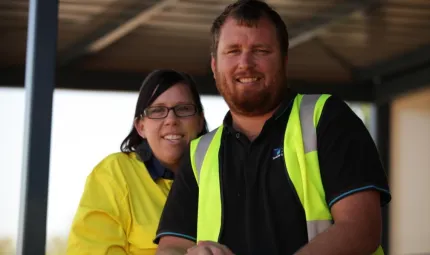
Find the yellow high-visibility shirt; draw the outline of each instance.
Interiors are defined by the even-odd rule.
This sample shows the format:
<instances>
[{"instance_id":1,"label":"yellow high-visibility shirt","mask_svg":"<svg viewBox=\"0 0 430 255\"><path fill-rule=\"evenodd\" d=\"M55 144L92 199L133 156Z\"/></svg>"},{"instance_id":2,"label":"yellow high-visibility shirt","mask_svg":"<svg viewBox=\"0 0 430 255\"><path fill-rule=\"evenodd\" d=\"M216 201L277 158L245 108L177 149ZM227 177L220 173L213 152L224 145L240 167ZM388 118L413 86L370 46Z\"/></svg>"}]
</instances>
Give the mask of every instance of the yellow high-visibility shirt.
<instances>
[{"instance_id":1,"label":"yellow high-visibility shirt","mask_svg":"<svg viewBox=\"0 0 430 255\"><path fill-rule=\"evenodd\" d=\"M148 172L145 166L137 157L135 153L116 153L108 156L98 164L87 178L84 191L81 199L70 231L67 250L67 254L72 255L77 254L81 255L86 254L96 255L101 254L155 254L157 246L153 243L161 214L173 181L160 178L154 181Z\"/></svg>"}]
</instances>

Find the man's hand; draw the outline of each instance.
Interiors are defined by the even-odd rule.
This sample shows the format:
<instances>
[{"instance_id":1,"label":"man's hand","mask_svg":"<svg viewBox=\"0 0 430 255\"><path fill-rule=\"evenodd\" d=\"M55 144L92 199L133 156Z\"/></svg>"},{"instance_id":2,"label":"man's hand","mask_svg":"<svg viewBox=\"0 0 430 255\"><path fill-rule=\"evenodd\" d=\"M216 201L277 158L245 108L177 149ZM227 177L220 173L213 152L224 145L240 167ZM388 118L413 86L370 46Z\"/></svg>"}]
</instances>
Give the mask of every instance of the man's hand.
<instances>
[{"instance_id":1,"label":"man's hand","mask_svg":"<svg viewBox=\"0 0 430 255\"><path fill-rule=\"evenodd\" d=\"M192 247L188 249L186 254L189 255L234 255L232 251L227 247L224 245L215 242L209 241L199 241L196 246Z\"/></svg>"}]
</instances>

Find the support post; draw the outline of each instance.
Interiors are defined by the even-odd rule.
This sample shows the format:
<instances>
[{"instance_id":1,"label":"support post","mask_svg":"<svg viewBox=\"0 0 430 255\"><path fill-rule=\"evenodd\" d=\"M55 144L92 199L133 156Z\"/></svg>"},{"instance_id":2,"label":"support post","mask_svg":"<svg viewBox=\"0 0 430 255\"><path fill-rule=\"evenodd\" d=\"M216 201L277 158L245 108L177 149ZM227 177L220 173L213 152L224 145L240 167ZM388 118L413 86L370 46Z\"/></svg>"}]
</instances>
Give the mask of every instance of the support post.
<instances>
[{"instance_id":1,"label":"support post","mask_svg":"<svg viewBox=\"0 0 430 255\"><path fill-rule=\"evenodd\" d=\"M376 105L377 109L377 137L376 141L379 151L382 163L386 172L388 179L390 176L390 119L391 103L384 103L382 104ZM382 208L383 225L382 238L382 246L384 249L385 255L389 255L389 205Z\"/></svg>"},{"instance_id":2,"label":"support post","mask_svg":"<svg viewBox=\"0 0 430 255\"><path fill-rule=\"evenodd\" d=\"M55 77L57 37L58 7L58 0L29 0L29 9L25 80L25 90L26 98L23 155L23 164L21 182L20 210L17 246L17 254L25 255L36 254L45 254L46 238L46 223L49 177L52 106Z\"/></svg>"}]
</instances>

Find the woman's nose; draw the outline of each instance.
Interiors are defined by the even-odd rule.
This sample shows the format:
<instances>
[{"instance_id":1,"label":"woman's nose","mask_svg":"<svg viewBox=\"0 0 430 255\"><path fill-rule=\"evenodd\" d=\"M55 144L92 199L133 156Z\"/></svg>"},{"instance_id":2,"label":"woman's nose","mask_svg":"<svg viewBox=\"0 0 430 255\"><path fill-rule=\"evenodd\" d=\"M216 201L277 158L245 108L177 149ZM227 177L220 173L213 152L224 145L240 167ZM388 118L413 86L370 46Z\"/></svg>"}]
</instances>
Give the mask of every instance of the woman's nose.
<instances>
[{"instance_id":1,"label":"woman's nose","mask_svg":"<svg viewBox=\"0 0 430 255\"><path fill-rule=\"evenodd\" d=\"M170 109L167 115L164 120L165 124L169 124L176 123L178 120L178 118L175 113L173 109Z\"/></svg>"}]
</instances>

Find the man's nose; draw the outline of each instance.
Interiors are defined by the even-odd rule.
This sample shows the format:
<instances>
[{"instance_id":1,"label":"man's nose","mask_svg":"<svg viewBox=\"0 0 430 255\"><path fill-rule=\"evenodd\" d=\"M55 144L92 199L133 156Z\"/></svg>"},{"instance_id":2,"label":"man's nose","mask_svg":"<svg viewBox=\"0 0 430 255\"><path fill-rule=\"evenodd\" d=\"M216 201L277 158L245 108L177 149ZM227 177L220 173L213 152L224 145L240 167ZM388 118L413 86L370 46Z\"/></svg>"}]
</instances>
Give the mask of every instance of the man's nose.
<instances>
[{"instance_id":1,"label":"man's nose","mask_svg":"<svg viewBox=\"0 0 430 255\"><path fill-rule=\"evenodd\" d=\"M245 70L255 67L255 61L253 56L251 52L242 52L239 59L239 68Z\"/></svg>"}]
</instances>

